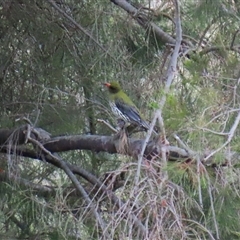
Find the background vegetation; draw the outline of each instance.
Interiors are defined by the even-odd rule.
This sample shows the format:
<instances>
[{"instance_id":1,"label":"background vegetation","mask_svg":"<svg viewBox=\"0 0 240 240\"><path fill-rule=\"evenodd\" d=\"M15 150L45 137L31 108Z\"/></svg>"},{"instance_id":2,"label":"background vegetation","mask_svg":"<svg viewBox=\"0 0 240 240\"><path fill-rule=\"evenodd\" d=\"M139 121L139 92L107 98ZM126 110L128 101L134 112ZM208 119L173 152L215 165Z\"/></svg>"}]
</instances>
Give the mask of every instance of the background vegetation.
<instances>
[{"instance_id":1,"label":"background vegetation","mask_svg":"<svg viewBox=\"0 0 240 240\"><path fill-rule=\"evenodd\" d=\"M239 161L240 81L240 30L240 0L193 1L187 0L137 1L77 0L7 0L0 3L0 127L0 156L0 239L203 239L240 239ZM99 120L104 120L115 126L115 120L109 109L106 91L101 83L118 80L132 98L148 121L156 120L162 137L155 137L152 143L155 148L148 150L149 155L140 156L147 133L137 133L131 137L132 148L125 151L119 151L115 135L108 126ZM48 131L52 136L42 137L42 130ZM151 155L157 148L159 154Z\"/></svg>"}]
</instances>

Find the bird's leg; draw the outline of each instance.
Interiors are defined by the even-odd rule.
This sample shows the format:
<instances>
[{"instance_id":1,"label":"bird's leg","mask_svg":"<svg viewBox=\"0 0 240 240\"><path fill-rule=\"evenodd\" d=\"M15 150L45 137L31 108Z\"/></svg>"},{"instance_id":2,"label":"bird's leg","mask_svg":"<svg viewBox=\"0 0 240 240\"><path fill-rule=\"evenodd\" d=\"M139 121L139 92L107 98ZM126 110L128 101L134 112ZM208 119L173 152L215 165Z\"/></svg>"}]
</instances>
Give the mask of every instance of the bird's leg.
<instances>
[{"instance_id":1,"label":"bird's leg","mask_svg":"<svg viewBox=\"0 0 240 240\"><path fill-rule=\"evenodd\" d=\"M118 132L116 136L115 134L115 137L118 141L118 143L116 147L117 148L117 152L120 153L124 154L128 152L128 134L126 126L127 125L125 121L122 119L117 119L117 125Z\"/></svg>"},{"instance_id":2,"label":"bird's leg","mask_svg":"<svg viewBox=\"0 0 240 240\"><path fill-rule=\"evenodd\" d=\"M117 128L118 132L123 133L123 131L128 138L130 136L129 131L128 127L129 128L130 127L126 121L125 122L122 118L118 118L120 119L117 119Z\"/></svg>"},{"instance_id":3,"label":"bird's leg","mask_svg":"<svg viewBox=\"0 0 240 240\"><path fill-rule=\"evenodd\" d=\"M118 131L122 130L126 127L126 123L123 119L119 118L118 120L117 118L117 129Z\"/></svg>"}]
</instances>

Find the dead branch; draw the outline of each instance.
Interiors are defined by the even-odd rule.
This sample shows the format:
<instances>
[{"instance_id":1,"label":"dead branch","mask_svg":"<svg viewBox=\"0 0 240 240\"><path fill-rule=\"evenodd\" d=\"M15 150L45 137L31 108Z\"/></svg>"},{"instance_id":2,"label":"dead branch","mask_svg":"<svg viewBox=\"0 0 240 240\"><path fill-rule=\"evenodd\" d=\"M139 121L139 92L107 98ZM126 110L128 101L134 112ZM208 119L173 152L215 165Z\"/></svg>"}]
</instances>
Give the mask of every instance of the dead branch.
<instances>
[{"instance_id":1,"label":"dead branch","mask_svg":"<svg viewBox=\"0 0 240 240\"><path fill-rule=\"evenodd\" d=\"M166 33L159 27L154 23L149 20L146 15L139 14L139 10L135 7L131 5L128 1L124 0L111 0L111 2L118 6L130 14L138 23L141 26L145 29L151 29L156 36L165 43L171 44L175 45L175 39L168 34Z\"/></svg>"}]
</instances>

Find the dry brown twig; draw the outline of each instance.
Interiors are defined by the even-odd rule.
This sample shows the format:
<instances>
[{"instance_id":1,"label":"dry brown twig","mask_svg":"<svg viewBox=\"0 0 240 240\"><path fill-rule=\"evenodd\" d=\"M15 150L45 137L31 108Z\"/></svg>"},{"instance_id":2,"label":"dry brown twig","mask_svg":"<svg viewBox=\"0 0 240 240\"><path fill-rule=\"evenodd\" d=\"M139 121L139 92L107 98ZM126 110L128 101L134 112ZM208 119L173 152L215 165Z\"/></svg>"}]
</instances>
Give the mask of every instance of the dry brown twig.
<instances>
[{"instance_id":1,"label":"dry brown twig","mask_svg":"<svg viewBox=\"0 0 240 240\"><path fill-rule=\"evenodd\" d=\"M109 123L102 119L97 119L97 122L102 123L105 125L111 130L115 133L117 133L117 130L109 124Z\"/></svg>"}]
</instances>

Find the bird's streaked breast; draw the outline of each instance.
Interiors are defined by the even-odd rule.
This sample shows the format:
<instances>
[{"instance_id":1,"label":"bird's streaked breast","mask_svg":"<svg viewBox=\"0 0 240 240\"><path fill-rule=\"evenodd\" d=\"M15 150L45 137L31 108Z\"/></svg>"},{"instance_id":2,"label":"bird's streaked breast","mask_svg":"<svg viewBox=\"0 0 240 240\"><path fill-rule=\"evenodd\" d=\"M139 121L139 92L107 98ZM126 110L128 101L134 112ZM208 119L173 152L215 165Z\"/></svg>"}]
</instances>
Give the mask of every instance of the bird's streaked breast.
<instances>
[{"instance_id":1,"label":"bird's streaked breast","mask_svg":"<svg viewBox=\"0 0 240 240\"><path fill-rule=\"evenodd\" d=\"M126 116L128 115L124 115L119 109L120 108L117 108L116 104L114 102L110 102L110 106L112 111L116 117L121 118L126 121L130 122L130 119Z\"/></svg>"}]
</instances>

